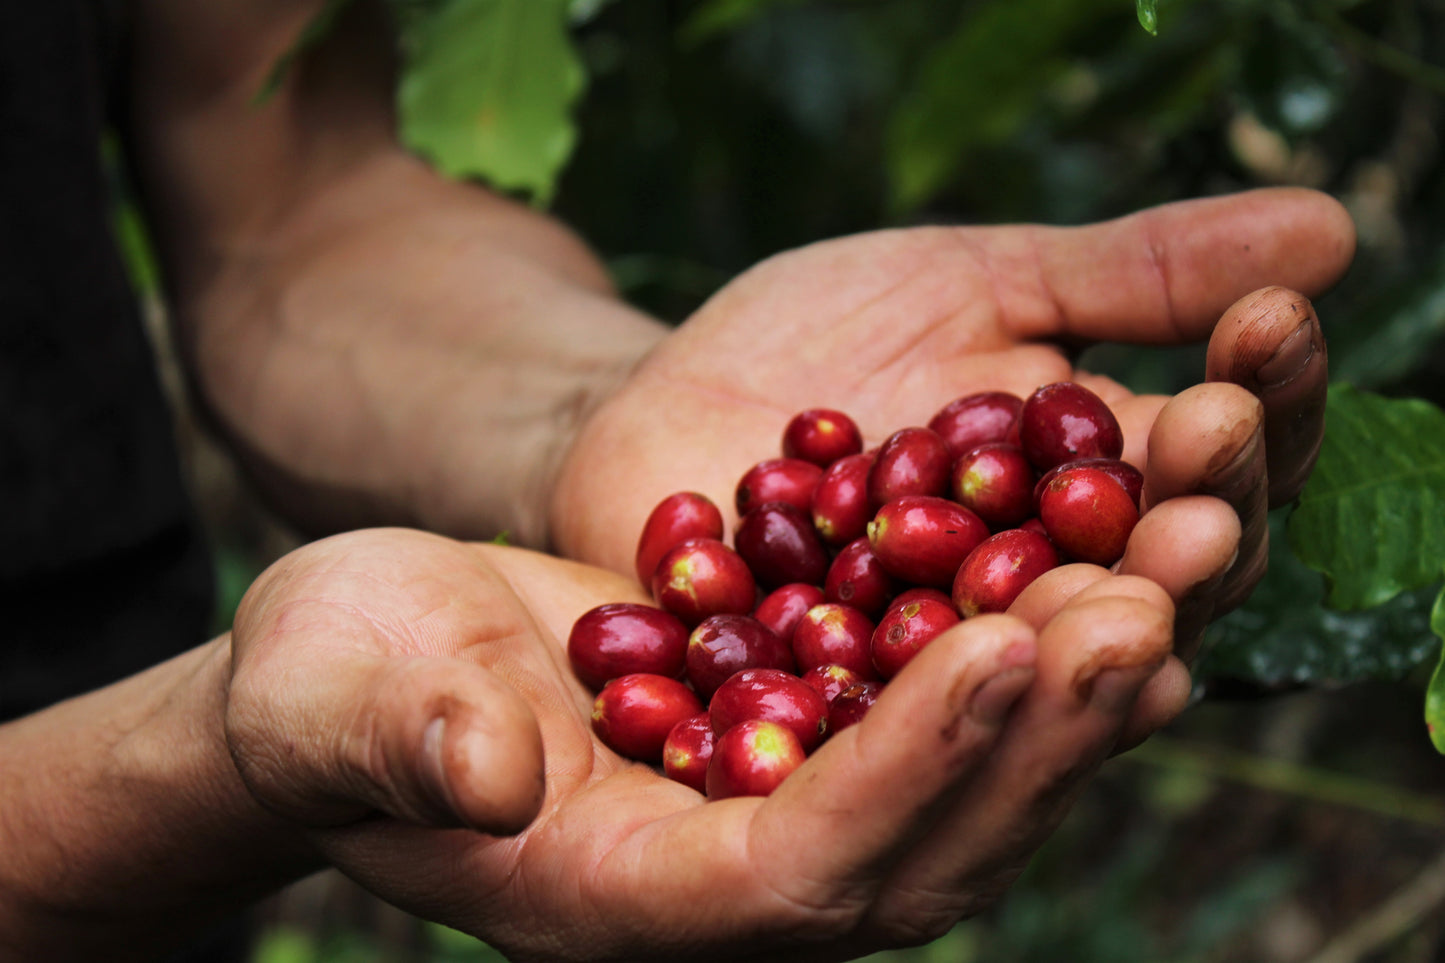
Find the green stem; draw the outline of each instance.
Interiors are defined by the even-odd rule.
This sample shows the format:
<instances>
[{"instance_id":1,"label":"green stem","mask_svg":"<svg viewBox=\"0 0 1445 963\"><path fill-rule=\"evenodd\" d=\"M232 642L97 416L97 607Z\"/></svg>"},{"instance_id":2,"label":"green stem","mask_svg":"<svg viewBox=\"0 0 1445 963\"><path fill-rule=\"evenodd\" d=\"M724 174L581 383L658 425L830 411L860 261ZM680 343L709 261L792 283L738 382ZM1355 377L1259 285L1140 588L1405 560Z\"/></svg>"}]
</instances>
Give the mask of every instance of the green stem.
<instances>
[{"instance_id":1,"label":"green stem","mask_svg":"<svg viewBox=\"0 0 1445 963\"><path fill-rule=\"evenodd\" d=\"M1445 827L1445 801L1362 778L1258 756L1232 749L1156 736L1118 758L1161 768L1181 770L1320 802L1346 806L1386 817L1406 820L1433 827Z\"/></svg>"}]
</instances>

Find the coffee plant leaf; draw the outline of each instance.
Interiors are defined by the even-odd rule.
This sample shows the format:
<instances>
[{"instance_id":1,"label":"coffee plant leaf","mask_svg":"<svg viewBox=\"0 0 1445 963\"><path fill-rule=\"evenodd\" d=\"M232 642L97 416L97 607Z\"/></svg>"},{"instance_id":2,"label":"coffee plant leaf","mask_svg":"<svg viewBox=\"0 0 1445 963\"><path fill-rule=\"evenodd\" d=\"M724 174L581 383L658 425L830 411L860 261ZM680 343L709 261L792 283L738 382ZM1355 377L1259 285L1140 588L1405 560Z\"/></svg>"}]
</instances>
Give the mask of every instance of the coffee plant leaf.
<instances>
[{"instance_id":1,"label":"coffee plant leaf","mask_svg":"<svg viewBox=\"0 0 1445 963\"><path fill-rule=\"evenodd\" d=\"M1434 588L1401 593L1383 605L1365 611L1343 612L1325 607L1325 584L1319 573L1305 566L1287 548L1285 536L1288 508L1270 514L1272 552L1268 571L1245 605L1211 625L1204 650L1192 670L1206 693L1225 693L1237 689L1276 691L1306 686L1332 687L1364 680L1402 681L1427 662L1441 647L1430 631Z\"/></svg>"},{"instance_id":2,"label":"coffee plant leaf","mask_svg":"<svg viewBox=\"0 0 1445 963\"><path fill-rule=\"evenodd\" d=\"M1152 35L1158 35L1157 0L1136 0L1136 13L1138 21L1145 31Z\"/></svg>"},{"instance_id":3,"label":"coffee plant leaf","mask_svg":"<svg viewBox=\"0 0 1445 963\"><path fill-rule=\"evenodd\" d=\"M578 138L571 110L586 86L586 75L567 30L572 5L566 0L451 0L433 14L419 20L407 41L408 55L397 93L402 139L449 177L480 179L501 190L529 194L538 205L547 205Z\"/></svg>"},{"instance_id":4,"label":"coffee plant leaf","mask_svg":"<svg viewBox=\"0 0 1445 963\"><path fill-rule=\"evenodd\" d=\"M1328 584L1327 605L1344 611L1376 607L1402 592L1437 584L1445 570L1445 411L1422 399L1390 399L1339 383L1331 388L1326 419L1327 427L1319 459L1288 523L1289 544L1306 565L1325 575Z\"/></svg>"}]
</instances>

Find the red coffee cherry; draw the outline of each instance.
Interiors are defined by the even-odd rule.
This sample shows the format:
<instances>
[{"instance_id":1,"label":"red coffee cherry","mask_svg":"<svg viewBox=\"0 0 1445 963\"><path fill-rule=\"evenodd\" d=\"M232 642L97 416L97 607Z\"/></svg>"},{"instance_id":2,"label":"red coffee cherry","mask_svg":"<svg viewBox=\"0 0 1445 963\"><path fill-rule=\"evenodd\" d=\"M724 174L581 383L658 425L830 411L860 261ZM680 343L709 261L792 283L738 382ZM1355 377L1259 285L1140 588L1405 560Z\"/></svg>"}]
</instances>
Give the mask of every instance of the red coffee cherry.
<instances>
[{"instance_id":1,"label":"red coffee cherry","mask_svg":"<svg viewBox=\"0 0 1445 963\"><path fill-rule=\"evenodd\" d=\"M1139 513L1129 493L1108 473L1092 468L1069 468L1056 476L1043 491L1040 501L1040 518L1051 541L1065 554L1075 559L1107 567L1112 565L1122 557L1129 537L1139 518Z\"/></svg>"},{"instance_id":2,"label":"red coffee cherry","mask_svg":"<svg viewBox=\"0 0 1445 963\"><path fill-rule=\"evenodd\" d=\"M1020 416L1020 444L1029 461L1041 472L1068 461L1097 457L1117 459L1123 451L1123 437L1119 423L1110 409L1097 395L1078 383L1060 382L1037 388L1024 403Z\"/></svg>"},{"instance_id":3,"label":"red coffee cherry","mask_svg":"<svg viewBox=\"0 0 1445 963\"><path fill-rule=\"evenodd\" d=\"M814 408L797 413L789 422L785 428L782 440L782 453L784 457L804 460L825 468L839 459L862 452L863 446L861 433L855 422L845 413L827 408Z\"/></svg>"}]
</instances>

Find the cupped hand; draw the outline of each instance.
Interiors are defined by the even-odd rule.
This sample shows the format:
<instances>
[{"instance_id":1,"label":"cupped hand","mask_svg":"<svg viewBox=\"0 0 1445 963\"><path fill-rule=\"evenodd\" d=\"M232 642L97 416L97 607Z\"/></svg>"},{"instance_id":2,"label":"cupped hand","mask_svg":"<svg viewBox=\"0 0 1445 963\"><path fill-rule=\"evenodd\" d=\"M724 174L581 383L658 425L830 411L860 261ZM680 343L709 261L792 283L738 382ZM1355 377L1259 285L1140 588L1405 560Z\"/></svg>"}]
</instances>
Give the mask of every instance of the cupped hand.
<instances>
[{"instance_id":1,"label":"cupped hand","mask_svg":"<svg viewBox=\"0 0 1445 963\"><path fill-rule=\"evenodd\" d=\"M872 445L899 427L923 424L950 399L976 391L1005 390L1024 398L1040 384L1072 379L1093 388L1113 407L1125 431L1125 459L1145 469L1147 511L1118 570L1156 579L1179 603L1176 651L1188 660L1209 620L1243 600L1261 576L1267 557L1266 506L1293 498L1309 473L1322 435L1326 374L1324 339L1306 299L1336 282L1353 256L1354 228L1340 205L1323 194L1281 188L1168 205L1091 227L935 227L879 232L817 244L764 262L729 285L648 355L630 378L585 424L560 474L551 515L553 542L566 556L628 572L640 527L651 507L674 490L700 490L730 514L736 481L752 463L777 455L782 429L793 412L820 405L851 413ZM1072 355L1092 341L1170 344L1210 339L1207 381L1175 397L1135 396L1118 384L1073 367ZM1175 671L1172 704L1182 698L1182 675Z\"/></svg>"},{"instance_id":2,"label":"cupped hand","mask_svg":"<svg viewBox=\"0 0 1445 963\"><path fill-rule=\"evenodd\" d=\"M418 914L479 935L519 960L844 959L932 938L999 897L1064 813L1079 788L1123 732L1137 694L1162 669L1171 647L1173 604L1157 584L1134 576L1086 577L1063 603L1037 597L1029 612L973 618L940 636L891 682L865 721L832 737L770 797L714 801L606 750L590 733L591 696L569 672L564 643L573 619L595 604L641 598L631 579L518 549L468 545L413 531L374 529L316 542L275 564L249 592L236 621L226 737L246 784L263 804L305 824L327 858L380 896Z\"/></svg>"}]
</instances>

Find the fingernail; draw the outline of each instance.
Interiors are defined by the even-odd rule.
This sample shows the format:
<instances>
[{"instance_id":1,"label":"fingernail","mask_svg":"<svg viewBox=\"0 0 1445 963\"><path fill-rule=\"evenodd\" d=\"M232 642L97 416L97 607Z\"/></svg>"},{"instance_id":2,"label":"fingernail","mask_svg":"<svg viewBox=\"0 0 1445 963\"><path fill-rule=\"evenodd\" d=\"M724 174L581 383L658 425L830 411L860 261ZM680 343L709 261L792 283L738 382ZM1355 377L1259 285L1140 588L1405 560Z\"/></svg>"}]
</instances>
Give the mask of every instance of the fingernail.
<instances>
[{"instance_id":1,"label":"fingernail","mask_svg":"<svg viewBox=\"0 0 1445 963\"><path fill-rule=\"evenodd\" d=\"M1272 356L1257 369L1257 377L1262 388L1272 388L1281 386L1293 380L1307 367L1315 351L1312 322L1306 321L1287 337Z\"/></svg>"},{"instance_id":2,"label":"fingernail","mask_svg":"<svg viewBox=\"0 0 1445 963\"><path fill-rule=\"evenodd\" d=\"M455 811L445 772L443 753L445 730L445 716L439 716L428 723L424 731L421 757L423 781L428 792L442 809L450 813Z\"/></svg>"},{"instance_id":3,"label":"fingernail","mask_svg":"<svg viewBox=\"0 0 1445 963\"><path fill-rule=\"evenodd\" d=\"M1081 685L1091 708L1105 713L1120 714L1131 706L1146 677L1138 668L1104 670Z\"/></svg>"}]
</instances>

